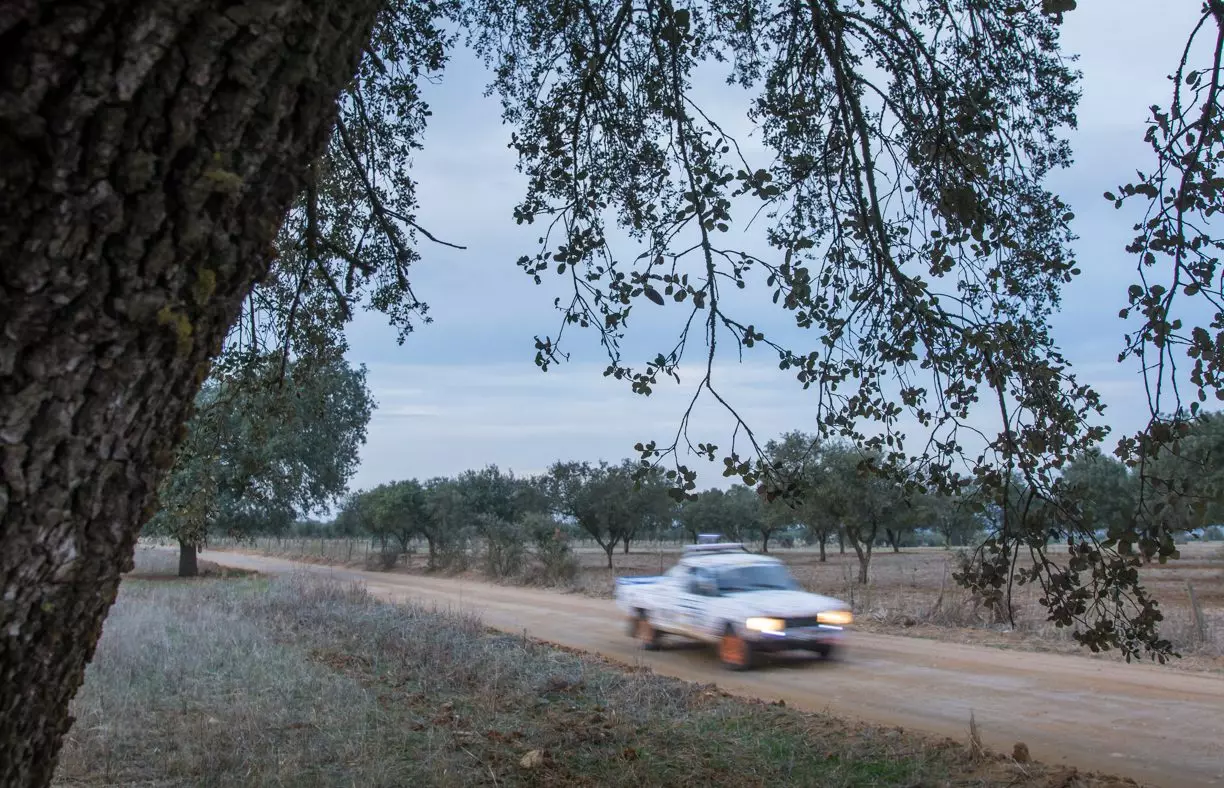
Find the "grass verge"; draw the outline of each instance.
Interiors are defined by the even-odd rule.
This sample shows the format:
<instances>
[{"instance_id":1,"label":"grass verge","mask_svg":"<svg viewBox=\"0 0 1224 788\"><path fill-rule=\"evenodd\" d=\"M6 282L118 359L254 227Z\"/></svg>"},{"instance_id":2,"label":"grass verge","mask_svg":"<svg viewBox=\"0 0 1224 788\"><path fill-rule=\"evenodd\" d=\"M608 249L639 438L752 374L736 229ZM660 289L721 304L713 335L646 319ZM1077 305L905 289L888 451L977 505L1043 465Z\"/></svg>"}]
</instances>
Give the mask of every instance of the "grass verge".
<instances>
[{"instance_id":1,"label":"grass verge","mask_svg":"<svg viewBox=\"0 0 1224 788\"><path fill-rule=\"evenodd\" d=\"M644 785L1033 786L1103 784L1081 775L1068 784L1068 772L978 755L954 741L939 741L727 696L715 689L624 668L522 638L489 632L474 618L376 601L360 588L298 574L282 578L207 579L186 583L125 581L73 710L75 717L57 776L58 785L640 786Z\"/></svg>"}]
</instances>

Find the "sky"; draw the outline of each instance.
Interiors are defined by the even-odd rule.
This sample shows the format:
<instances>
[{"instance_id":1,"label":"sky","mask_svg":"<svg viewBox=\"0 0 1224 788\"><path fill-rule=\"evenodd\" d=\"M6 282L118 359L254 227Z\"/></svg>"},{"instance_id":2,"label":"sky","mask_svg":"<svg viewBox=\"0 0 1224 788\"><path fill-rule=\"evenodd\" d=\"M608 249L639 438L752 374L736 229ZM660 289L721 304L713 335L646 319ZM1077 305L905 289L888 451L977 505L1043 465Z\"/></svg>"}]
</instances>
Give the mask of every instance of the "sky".
<instances>
[{"instance_id":1,"label":"sky","mask_svg":"<svg viewBox=\"0 0 1224 788\"><path fill-rule=\"evenodd\" d=\"M570 362L542 373L534 364L534 336L554 335L559 323L552 300L563 293L556 277L538 286L514 264L519 255L534 253L538 228L515 226L511 211L525 191L496 97L482 96L490 75L469 53L458 50L441 83L426 92L433 114L413 170L418 183L419 223L439 237L467 247L461 251L421 242L424 260L412 268L414 289L429 305L433 323L421 326L401 345L381 313L360 312L348 330L350 362L364 364L377 406L351 489L366 489L391 480L450 475L492 463L520 474L538 473L556 460L616 460L633 456L636 441L670 442L697 379L682 368L680 385L663 384L647 399L602 374L606 362L588 336ZM1139 428L1148 416L1142 381L1134 364L1116 362L1126 325L1117 317L1134 274L1134 259L1125 253L1134 219L1101 197L1151 162L1143 138L1150 105L1168 103L1170 74L1197 16L1199 2L1153 3L1148 0L1086 0L1066 17L1062 37L1064 51L1081 57L1075 65L1083 74L1078 128L1070 133L1076 163L1049 182L1075 212L1076 252L1082 275L1064 289L1062 311L1053 319L1054 336L1080 377L1100 392L1107 406L1106 421L1116 435ZM812 398L770 355L746 356L743 364L727 353L715 367L721 391L764 439L791 429L812 430ZM667 346L664 317L636 321L634 366ZM693 435L726 446L732 425L716 408L700 408L693 417ZM743 115L742 97L729 92L705 96L706 107L727 120ZM718 465L694 459L700 488L727 485ZM758 325L782 313L759 308Z\"/></svg>"}]
</instances>

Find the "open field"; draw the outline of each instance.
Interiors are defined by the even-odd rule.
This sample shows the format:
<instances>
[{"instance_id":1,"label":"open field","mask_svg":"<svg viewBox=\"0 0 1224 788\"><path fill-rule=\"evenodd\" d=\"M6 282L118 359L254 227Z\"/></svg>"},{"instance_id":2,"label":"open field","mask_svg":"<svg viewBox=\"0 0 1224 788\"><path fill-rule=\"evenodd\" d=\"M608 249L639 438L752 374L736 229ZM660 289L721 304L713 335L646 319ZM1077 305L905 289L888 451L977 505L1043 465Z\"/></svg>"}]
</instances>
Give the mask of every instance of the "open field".
<instances>
[{"instance_id":1,"label":"open field","mask_svg":"<svg viewBox=\"0 0 1224 788\"><path fill-rule=\"evenodd\" d=\"M963 740L971 717L976 719L982 741L999 752L1010 752L1017 741L1025 743L1034 757L1050 764L1087 768L1173 788L1224 785L1224 761L1219 754L1224 736L1224 676L1173 670L1145 664L1128 665L1056 654L1041 654L862 632L853 633L837 663L782 657L769 660L761 670L733 674L722 667L713 651L670 638L662 651L642 652L626 631L626 621L609 600L536 588L514 587L458 578L367 571L301 563L273 557L209 551L207 556L218 563L272 574L308 571L346 582L362 582L376 597L474 614L499 631L528 636L690 681L714 684L737 695L769 701L786 701L788 707Z\"/></svg>"},{"instance_id":2,"label":"open field","mask_svg":"<svg viewBox=\"0 0 1224 788\"><path fill-rule=\"evenodd\" d=\"M1069 630L1053 627L1037 603L1039 592L1032 587L1014 589L1015 625L995 623L987 611L980 609L949 577L956 565L956 552L937 548L905 548L901 553L879 552L873 556L869 586L856 584L857 560L851 552L841 556L833 545L824 564L814 548L774 548L770 552L788 563L798 580L811 590L850 601L858 618L858 627L869 631L1034 651L1088 654L1071 638ZM1182 558L1164 565L1154 563L1141 568L1141 576L1161 605L1165 618L1163 633L1183 655L1169 664L1176 669L1224 672L1224 542L1182 545ZM657 574L672 565L682 548L674 543L637 543L630 554L615 553L615 570L607 570L605 555L596 547L579 543L575 550L581 566L579 573L563 590L609 599L617 575ZM219 542L217 547L353 568L370 568L374 563L365 540L291 540L261 539L252 543ZM426 558L419 552L402 557L394 572L425 573ZM532 585L538 582L529 570L512 582ZM483 579L475 569L460 574L467 579ZM1098 656L1104 659L1121 659L1115 652Z\"/></svg>"},{"instance_id":3,"label":"open field","mask_svg":"<svg viewBox=\"0 0 1224 788\"><path fill-rule=\"evenodd\" d=\"M72 711L77 718L61 757L57 785L527 786L639 785L1004 786L1121 786L1121 781L994 755L968 746L968 727L959 743L731 697L708 684L687 683L541 644L525 637L493 633L472 616L380 602L354 584L298 572L271 579L262 576L153 581L167 567L152 551L142 549L139 567L124 583Z\"/></svg>"}]
</instances>

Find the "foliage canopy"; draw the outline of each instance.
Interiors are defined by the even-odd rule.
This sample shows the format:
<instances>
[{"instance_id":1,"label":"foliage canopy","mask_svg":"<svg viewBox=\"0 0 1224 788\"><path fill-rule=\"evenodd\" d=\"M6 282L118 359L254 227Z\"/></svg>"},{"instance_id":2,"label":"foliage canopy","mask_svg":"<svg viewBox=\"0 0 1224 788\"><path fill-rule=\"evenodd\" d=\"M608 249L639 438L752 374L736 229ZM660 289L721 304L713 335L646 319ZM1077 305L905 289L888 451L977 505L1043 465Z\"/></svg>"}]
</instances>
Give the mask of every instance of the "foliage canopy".
<instances>
[{"instance_id":1,"label":"foliage canopy","mask_svg":"<svg viewBox=\"0 0 1224 788\"><path fill-rule=\"evenodd\" d=\"M197 397L196 412L186 427L187 435L160 490L160 507L146 525L147 531L168 534L189 547L202 546L210 533L239 534L285 530L299 517L329 506L343 494L356 467L374 404L365 383L365 369L353 369L341 359L302 359L289 364L282 372L280 355L254 357L236 353L224 356Z\"/></svg>"}]
</instances>

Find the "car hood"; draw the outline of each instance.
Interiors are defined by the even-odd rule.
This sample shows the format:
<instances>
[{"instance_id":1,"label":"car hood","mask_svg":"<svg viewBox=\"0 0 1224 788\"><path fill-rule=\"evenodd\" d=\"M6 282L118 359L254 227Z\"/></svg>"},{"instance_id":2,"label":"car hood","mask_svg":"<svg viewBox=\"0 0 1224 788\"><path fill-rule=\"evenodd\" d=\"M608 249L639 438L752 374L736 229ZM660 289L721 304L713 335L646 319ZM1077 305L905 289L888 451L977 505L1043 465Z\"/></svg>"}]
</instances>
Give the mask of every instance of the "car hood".
<instances>
[{"instance_id":1,"label":"car hood","mask_svg":"<svg viewBox=\"0 0 1224 788\"><path fill-rule=\"evenodd\" d=\"M808 592L787 590L757 590L731 593L725 597L734 602L744 615L754 615L778 617L803 617L830 610L849 609L850 605L838 599Z\"/></svg>"}]
</instances>

